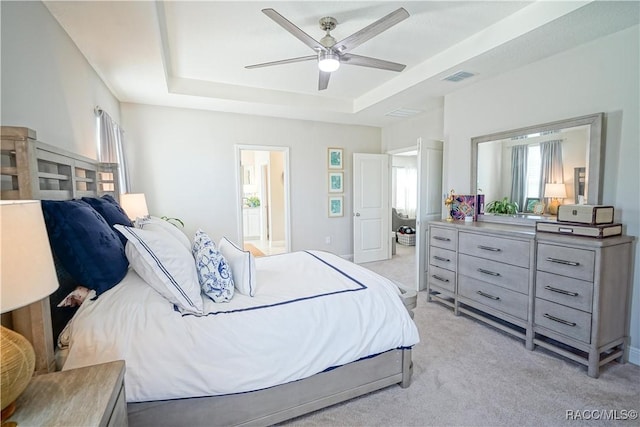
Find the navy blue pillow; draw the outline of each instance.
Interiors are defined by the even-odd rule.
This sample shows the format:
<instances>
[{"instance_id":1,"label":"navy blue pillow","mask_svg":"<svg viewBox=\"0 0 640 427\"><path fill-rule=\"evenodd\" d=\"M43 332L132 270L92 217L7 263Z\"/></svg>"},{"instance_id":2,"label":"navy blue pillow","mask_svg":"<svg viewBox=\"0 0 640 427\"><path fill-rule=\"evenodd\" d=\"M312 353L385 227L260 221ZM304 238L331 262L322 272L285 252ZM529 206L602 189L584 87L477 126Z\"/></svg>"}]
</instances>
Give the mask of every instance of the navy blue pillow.
<instances>
[{"instance_id":1,"label":"navy blue pillow","mask_svg":"<svg viewBox=\"0 0 640 427\"><path fill-rule=\"evenodd\" d=\"M100 198L83 197L82 200L91 205L105 220L112 228L116 223L130 227L134 226L124 211L113 197L109 195L105 195ZM127 241L126 237L116 230L116 232L123 245L126 245Z\"/></svg>"},{"instance_id":2,"label":"navy blue pillow","mask_svg":"<svg viewBox=\"0 0 640 427\"><path fill-rule=\"evenodd\" d=\"M42 200L42 208L51 246L56 256L69 274L82 285L94 290L99 295L119 283L127 273L128 264L123 245L115 231L98 212L85 202L80 200L62 201L48 201Z\"/></svg>"}]
</instances>

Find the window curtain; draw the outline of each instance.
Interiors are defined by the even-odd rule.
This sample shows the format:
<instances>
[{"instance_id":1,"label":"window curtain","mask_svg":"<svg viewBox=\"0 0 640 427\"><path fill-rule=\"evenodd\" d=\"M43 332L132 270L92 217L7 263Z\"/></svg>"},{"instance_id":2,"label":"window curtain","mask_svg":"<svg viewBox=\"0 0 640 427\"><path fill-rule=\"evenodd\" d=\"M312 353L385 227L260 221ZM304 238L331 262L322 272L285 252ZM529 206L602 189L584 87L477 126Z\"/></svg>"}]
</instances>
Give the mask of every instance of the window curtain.
<instances>
[{"instance_id":1,"label":"window curtain","mask_svg":"<svg viewBox=\"0 0 640 427\"><path fill-rule=\"evenodd\" d=\"M393 181L394 186L393 205L397 210L402 212L410 218L415 218L417 206L417 168L409 167L401 167L395 166L392 168L393 174Z\"/></svg>"},{"instance_id":2,"label":"window curtain","mask_svg":"<svg viewBox=\"0 0 640 427\"><path fill-rule=\"evenodd\" d=\"M512 146L511 159L512 166L511 171L511 179L512 183L511 188L510 200L518 204L519 211L525 211L525 202L527 194L527 178L528 146L524 145Z\"/></svg>"},{"instance_id":3,"label":"window curtain","mask_svg":"<svg viewBox=\"0 0 640 427\"><path fill-rule=\"evenodd\" d=\"M95 110L98 120L98 160L101 162L118 164L118 175L121 193L128 193L130 189L130 184L126 161L123 147L124 131L106 112L98 108Z\"/></svg>"},{"instance_id":4,"label":"window curtain","mask_svg":"<svg viewBox=\"0 0 640 427\"><path fill-rule=\"evenodd\" d=\"M562 146L562 140L552 140L540 144L541 160L541 174L539 195L544 198L545 184L548 183L563 183L563 169Z\"/></svg>"}]
</instances>

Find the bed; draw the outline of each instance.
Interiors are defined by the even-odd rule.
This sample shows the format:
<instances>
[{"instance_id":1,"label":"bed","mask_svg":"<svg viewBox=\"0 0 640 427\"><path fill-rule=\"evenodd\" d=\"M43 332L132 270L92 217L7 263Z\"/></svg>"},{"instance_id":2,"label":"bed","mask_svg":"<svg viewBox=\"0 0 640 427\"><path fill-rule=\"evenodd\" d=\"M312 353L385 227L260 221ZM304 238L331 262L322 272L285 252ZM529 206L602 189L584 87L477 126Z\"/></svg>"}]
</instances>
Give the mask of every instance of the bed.
<instances>
[{"instance_id":1,"label":"bed","mask_svg":"<svg viewBox=\"0 0 640 427\"><path fill-rule=\"evenodd\" d=\"M157 292L146 273L137 268L139 260L131 254L134 238L142 240L160 259L167 247L179 246L175 241L162 241L155 246L152 239L168 238L159 231L150 234L143 228L129 227L130 238L126 245L130 265L123 278L109 289L97 289L85 299L60 338L70 344L63 370L122 358L128 363L125 382L130 425L271 425L394 384L409 387L412 369L411 348L419 339L409 312L415 305L415 292L402 290L387 279L329 253L317 251L304 251L254 260L253 286L223 304L203 297L201 310L189 310ZM97 177L92 186L82 188L84 198L102 195ZM58 311L52 296L51 321L43 321L43 325L55 324ZM23 139L29 144L39 144L30 130ZM12 170L3 168L3 172L25 173L23 166ZM36 192L21 198L48 198ZM77 158L71 153L63 153L63 158ZM5 151L5 133L3 127L3 156ZM36 353L51 350L36 347Z\"/></svg>"}]
</instances>

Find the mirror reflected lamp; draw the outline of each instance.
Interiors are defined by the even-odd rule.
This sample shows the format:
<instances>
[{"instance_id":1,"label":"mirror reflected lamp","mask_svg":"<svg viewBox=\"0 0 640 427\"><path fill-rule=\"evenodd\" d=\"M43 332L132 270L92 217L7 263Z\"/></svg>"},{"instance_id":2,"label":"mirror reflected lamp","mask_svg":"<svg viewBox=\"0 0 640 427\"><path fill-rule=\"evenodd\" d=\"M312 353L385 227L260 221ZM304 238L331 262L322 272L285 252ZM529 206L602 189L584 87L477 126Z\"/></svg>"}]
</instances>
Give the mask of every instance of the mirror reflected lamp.
<instances>
[{"instance_id":1,"label":"mirror reflected lamp","mask_svg":"<svg viewBox=\"0 0 640 427\"><path fill-rule=\"evenodd\" d=\"M4 314L43 299L53 293L59 286L49 241L40 202L36 200L25 200L21 201L0 201L1 232L0 273L0 312ZM15 412L17 399L27 387L34 373L35 365L35 353L31 344L24 336L2 325L0 329L1 385L1 421L5 421Z\"/></svg>"},{"instance_id":2,"label":"mirror reflected lamp","mask_svg":"<svg viewBox=\"0 0 640 427\"><path fill-rule=\"evenodd\" d=\"M545 186L544 197L551 199L550 201L548 210L551 215L557 215L558 207L561 202L560 199L564 199L567 197L566 188L565 184L561 183L546 183Z\"/></svg>"}]
</instances>

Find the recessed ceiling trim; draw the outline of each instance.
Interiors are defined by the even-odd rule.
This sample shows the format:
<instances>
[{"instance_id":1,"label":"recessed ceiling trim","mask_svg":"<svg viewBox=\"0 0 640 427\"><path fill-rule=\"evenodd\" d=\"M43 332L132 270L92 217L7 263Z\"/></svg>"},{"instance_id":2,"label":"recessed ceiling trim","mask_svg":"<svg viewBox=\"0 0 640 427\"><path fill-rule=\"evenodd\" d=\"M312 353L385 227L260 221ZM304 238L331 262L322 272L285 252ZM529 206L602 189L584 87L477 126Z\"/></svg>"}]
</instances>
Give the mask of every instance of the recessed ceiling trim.
<instances>
[{"instance_id":1,"label":"recessed ceiling trim","mask_svg":"<svg viewBox=\"0 0 640 427\"><path fill-rule=\"evenodd\" d=\"M406 108L398 108L398 109L390 111L384 114L386 116L404 118L412 116L420 113L423 111L419 110Z\"/></svg>"}]
</instances>

